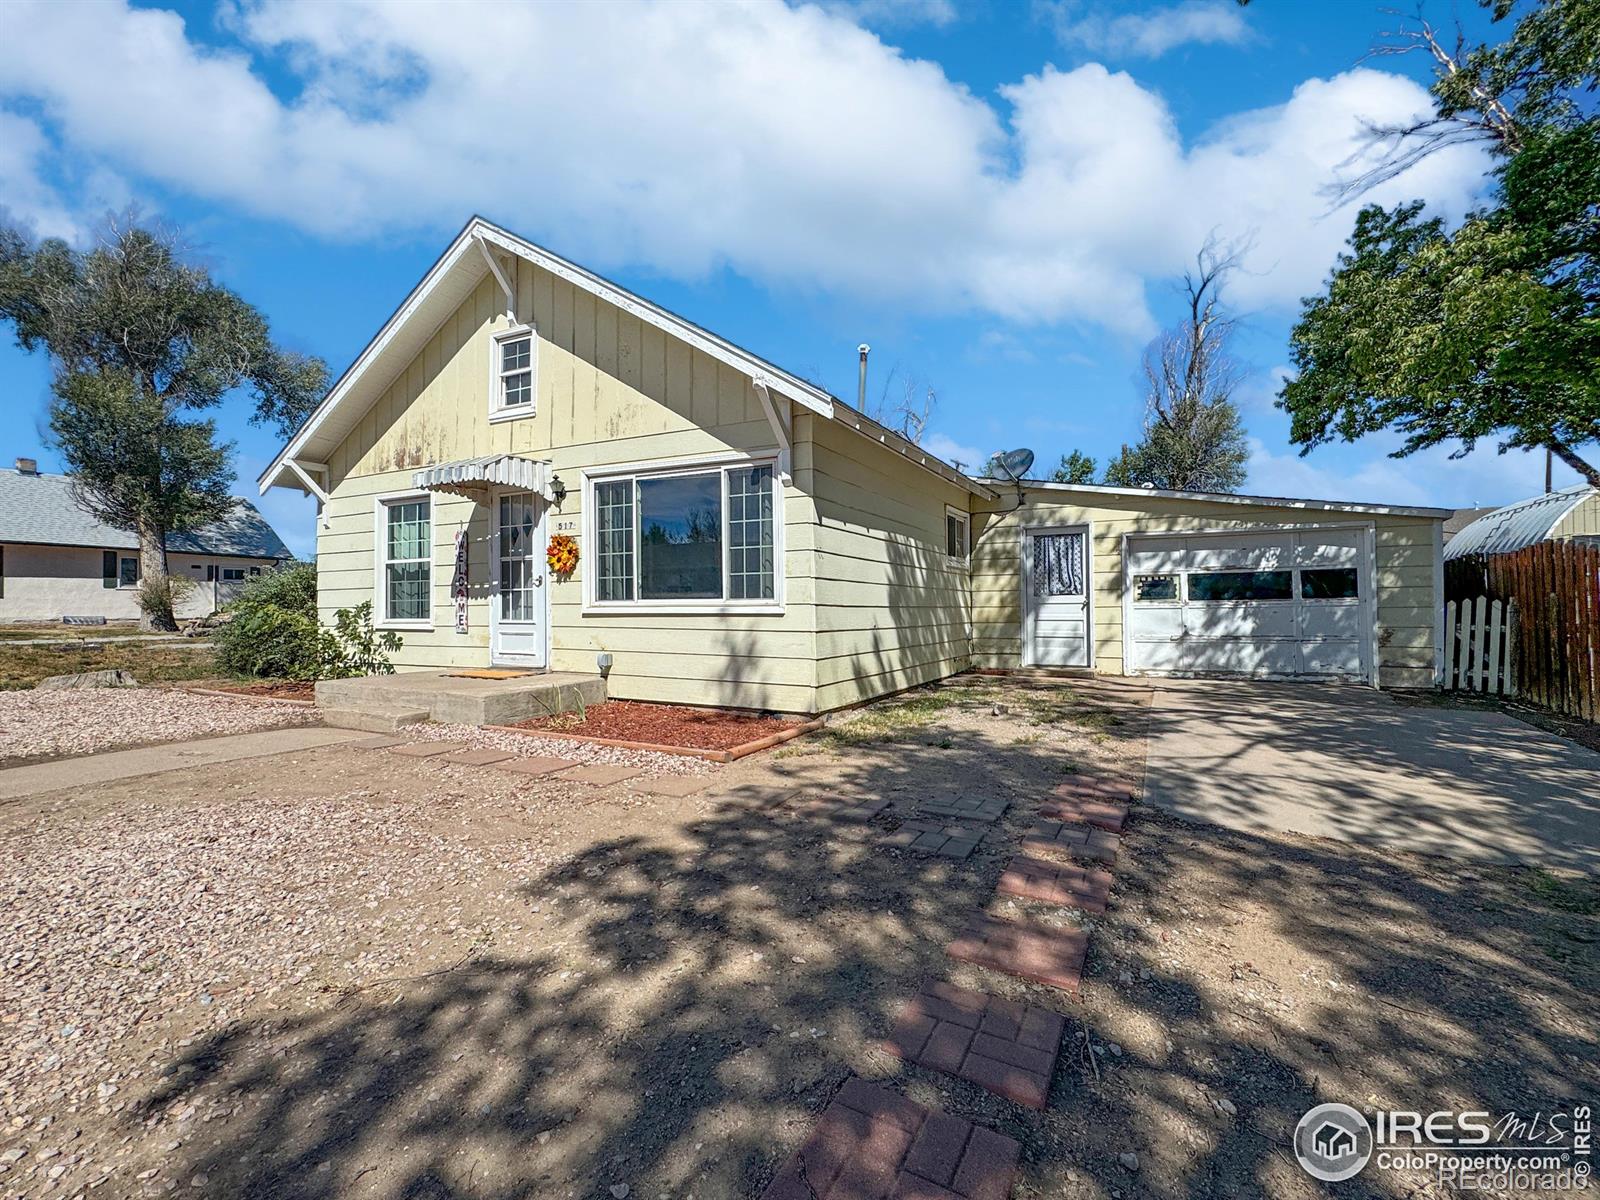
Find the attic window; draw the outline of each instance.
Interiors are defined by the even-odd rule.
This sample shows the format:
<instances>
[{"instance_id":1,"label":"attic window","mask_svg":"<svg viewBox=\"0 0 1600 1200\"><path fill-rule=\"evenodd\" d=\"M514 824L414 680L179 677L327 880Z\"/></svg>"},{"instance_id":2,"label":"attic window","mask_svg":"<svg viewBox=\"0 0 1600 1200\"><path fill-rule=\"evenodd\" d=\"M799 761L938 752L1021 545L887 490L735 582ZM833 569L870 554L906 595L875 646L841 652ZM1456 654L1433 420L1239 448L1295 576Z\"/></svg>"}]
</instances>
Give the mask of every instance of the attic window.
<instances>
[{"instance_id":1,"label":"attic window","mask_svg":"<svg viewBox=\"0 0 1600 1200\"><path fill-rule=\"evenodd\" d=\"M491 344L491 419L505 419L532 415L535 408L534 398L535 340L531 327L521 326L495 334Z\"/></svg>"}]
</instances>

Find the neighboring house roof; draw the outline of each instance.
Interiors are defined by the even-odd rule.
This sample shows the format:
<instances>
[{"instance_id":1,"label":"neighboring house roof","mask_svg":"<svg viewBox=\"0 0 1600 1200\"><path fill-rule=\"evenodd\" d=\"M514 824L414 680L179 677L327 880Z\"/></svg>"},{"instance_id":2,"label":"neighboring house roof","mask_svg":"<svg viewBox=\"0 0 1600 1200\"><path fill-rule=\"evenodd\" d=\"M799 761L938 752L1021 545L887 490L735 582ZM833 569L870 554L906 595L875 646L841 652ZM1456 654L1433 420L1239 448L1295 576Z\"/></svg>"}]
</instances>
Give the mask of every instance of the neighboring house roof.
<instances>
[{"instance_id":1,"label":"neighboring house roof","mask_svg":"<svg viewBox=\"0 0 1600 1200\"><path fill-rule=\"evenodd\" d=\"M0 469L0 543L17 543L95 547L103 549L136 549L138 544L135 534L110 527L79 507L73 497L69 476L53 474L27 474L11 469ZM249 501L236 498L236 507L228 517L196 530L167 536L168 552L285 560L293 556L283 541Z\"/></svg>"},{"instance_id":2,"label":"neighboring house roof","mask_svg":"<svg viewBox=\"0 0 1600 1200\"><path fill-rule=\"evenodd\" d=\"M1213 492L1187 491L1095 485L1066 484L1035 480L1022 480L1025 491L1042 490L1199 501L1385 515L1415 516L1428 519L1445 519L1453 510L1438 508ZM986 482L1003 491L1016 486L1010 481L987 477Z\"/></svg>"},{"instance_id":3,"label":"neighboring house roof","mask_svg":"<svg viewBox=\"0 0 1600 1200\"><path fill-rule=\"evenodd\" d=\"M262 492L279 483L311 491L309 473L318 471L397 376L416 357L441 325L490 274L504 291L510 287L495 253L500 250L525 260L682 341L749 377L757 386L785 396L822 417L834 419L836 407L850 414L846 424L954 483L987 496L991 491L907 439L849 408L822 389L550 251L479 217L473 217L289 440L258 480Z\"/></svg>"},{"instance_id":4,"label":"neighboring house roof","mask_svg":"<svg viewBox=\"0 0 1600 1200\"><path fill-rule=\"evenodd\" d=\"M1484 507L1464 508L1455 510L1450 517L1445 520L1443 527L1444 535L1447 541L1478 518L1499 511L1495 506Z\"/></svg>"},{"instance_id":5,"label":"neighboring house roof","mask_svg":"<svg viewBox=\"0 0 1600 1200\"><path fill-rule=\"evenodd\" d=\"M1573 487L1536 496L1493 511L1472 521L1453 537L1445 547L1444 558L1449 560L1469 555L1509 553L1547 540L1558 524L1575 508L1596 493L1588 484Z\"/></svg>"}]
</instances>

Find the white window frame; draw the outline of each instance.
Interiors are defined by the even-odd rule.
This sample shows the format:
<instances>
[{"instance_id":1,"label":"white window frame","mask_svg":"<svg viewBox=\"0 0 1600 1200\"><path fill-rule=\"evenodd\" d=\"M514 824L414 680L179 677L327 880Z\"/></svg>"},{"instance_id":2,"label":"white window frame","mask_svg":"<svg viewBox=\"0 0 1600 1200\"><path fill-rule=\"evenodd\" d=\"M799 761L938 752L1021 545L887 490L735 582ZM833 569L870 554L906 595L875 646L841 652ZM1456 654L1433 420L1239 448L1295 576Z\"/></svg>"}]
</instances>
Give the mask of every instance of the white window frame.
<instances>
[{"instance_id":1,"label":"white window frame","mask_svg":"<svg viewBox=\"0 0 1600 1200\"><path fill-rule=\"evenodd\" d=\"M969 563L972 549L970 513L950 505L945 505L945 524L942 532L945 556L950 563L965 566ZM948 524L951 517L961 522L963 554L959 556L950 555L948 551Z\"/></svg>"},{"instance_id":2,"label":"white window frame","mask_svg":"<svg viewBox=\"0 0 1600 1200\"><path fill-rule=\"evenodd\" d=\"M638 600L638 573L640 566L637 496L634 509L634 542L635 600L599 602L595 597L596 587L595 554L584 554L582 615L587 616L626 615L646 612L663 615L782 615L786 610L786 583L784 525L784 489L778 470L778 451L753 455L737 453L707 456L690 460L655 460L583 470L583 545L597 548L595 485L624 479L659 478L719 472L722 476L722 580L725 594L728 586L730 542L728 534L727 469L771 467L774 493L773 518L774 597L770 599Z\"/></svg>"},{"instance_id":3,"label":"white window frame","mask_svg":"<svg viewBox=\"0 0 1600 1200\"><path fill-rule=\"evenodd\" d=\"M518 324L496 331L489 340L489 420L493 422L508 421L536 416L538 381L538 337L533 324ZM529 350L530 398L527 403L508 406L504 404L504 372L502 368L502 347L505 342L527 337L530 343Z\"/></svg>"},{"instance_id":4,"label":"white window frame","mask_svg":"<svg viewBox=\"0 0 1600 1200\"><path fill-rule=\"evenodd\" d=\"M374 496L373 547L374 555L373 606L373 626L378 629L407 630L434 630L434 597L438 554L435 547L435 517L433 492L406 491ZM429 532L429 559L428 615L426 619L392 620L387 617L387 510L392 504L422 501L427 505Z\"/></svg>"}]
</instances>

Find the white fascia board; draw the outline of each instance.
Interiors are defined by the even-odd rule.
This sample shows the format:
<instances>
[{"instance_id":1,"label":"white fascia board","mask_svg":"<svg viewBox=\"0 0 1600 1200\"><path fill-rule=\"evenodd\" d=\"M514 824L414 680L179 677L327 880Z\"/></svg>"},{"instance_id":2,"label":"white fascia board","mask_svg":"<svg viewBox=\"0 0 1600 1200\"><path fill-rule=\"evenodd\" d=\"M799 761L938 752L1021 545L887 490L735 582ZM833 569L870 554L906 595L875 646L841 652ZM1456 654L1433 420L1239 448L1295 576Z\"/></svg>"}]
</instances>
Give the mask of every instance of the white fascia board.
<instances>
[{"instance_id":1,"label":"white fascia board","mask_svg":"<svg viewBox=\"0 0 1600 1200\"><path fill-rule=\"evenodd\" d=\"M310 416L258 479L259 490L263 494L277 482L289 460L293 459L348 394L360 377L422 305L438 284L473 245L473 225L469 223L345 372Z\"/></svg>"},{"instance_id":2,"label":"white fascia board","mask_svg":"<svg viewBox=\"0 0 1600 1200\"><path fill-rule=\"evenodd\" d=\"M1369 504L1363 503L1225 493L1194 492L1098 485L1063 484L1045 481L1023 480L1022 485L1027 492L1037 490L1211 502L1270 507L1296 508L1381 515L1408 516L1442 520L1451 516L1454 510L1428 507ZM989 484L1009 486L1008 482L986 479Z\"/></svg>"}]
</instances>

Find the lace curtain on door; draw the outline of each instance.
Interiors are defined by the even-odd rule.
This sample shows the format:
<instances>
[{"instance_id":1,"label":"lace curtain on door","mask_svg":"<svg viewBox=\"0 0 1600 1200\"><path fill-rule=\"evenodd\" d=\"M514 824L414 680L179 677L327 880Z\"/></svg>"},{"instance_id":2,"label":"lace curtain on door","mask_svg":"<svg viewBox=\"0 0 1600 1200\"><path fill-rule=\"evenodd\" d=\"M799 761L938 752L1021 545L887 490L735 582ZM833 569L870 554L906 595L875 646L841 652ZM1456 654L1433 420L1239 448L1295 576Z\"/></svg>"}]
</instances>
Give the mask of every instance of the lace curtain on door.
<instances>
[{"instance_id":1,"label":"lace curtain on door","mask_svg":"<svg viewBox=\"0 0 1600 1200\"><path fill-rule=\"evenodd\" d=\"M1084 591L1083 534L1041 535L1033 537L1032 590L1035 597L1070 595L1082 595Z\"/></svg>"}]
</instances>

